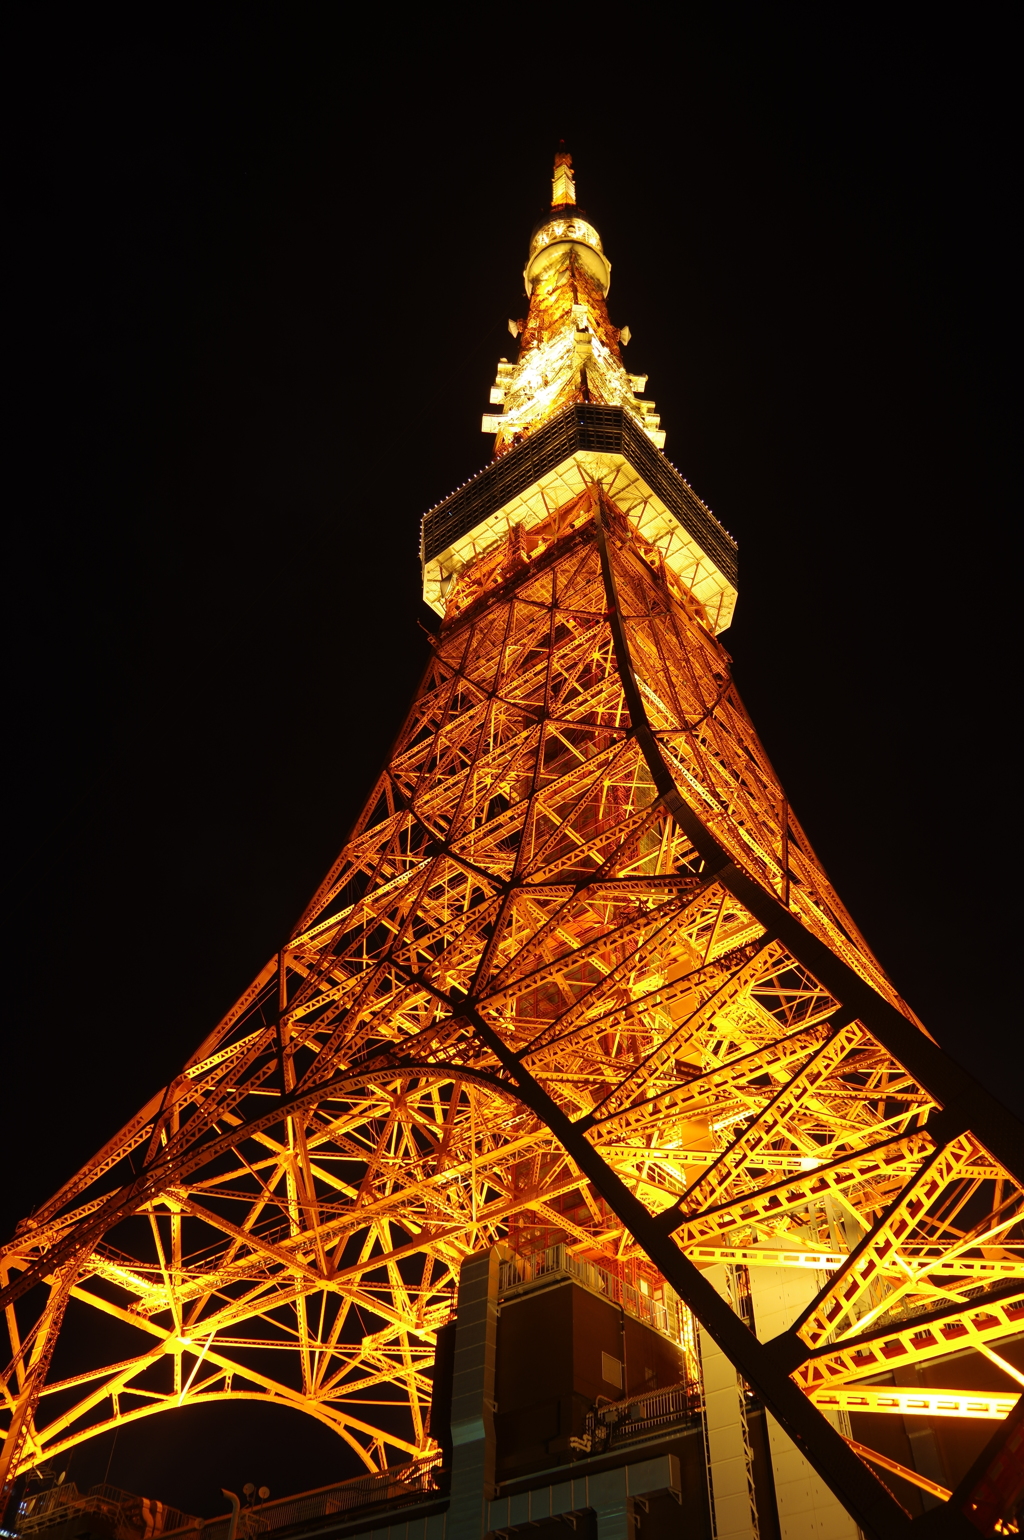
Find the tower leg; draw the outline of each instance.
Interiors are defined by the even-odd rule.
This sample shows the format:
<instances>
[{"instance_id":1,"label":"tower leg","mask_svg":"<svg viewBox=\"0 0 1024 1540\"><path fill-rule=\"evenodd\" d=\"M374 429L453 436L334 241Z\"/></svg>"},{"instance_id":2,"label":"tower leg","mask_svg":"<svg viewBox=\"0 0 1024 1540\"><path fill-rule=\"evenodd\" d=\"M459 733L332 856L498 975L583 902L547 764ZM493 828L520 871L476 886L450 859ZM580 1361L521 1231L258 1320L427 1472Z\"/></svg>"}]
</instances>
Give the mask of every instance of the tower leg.
<instances>
[{"instance_id":1,"label":"tower leg","mask_svg":"<svg viewBox=\"0 0 1024 1540\"><path fill-rule=\"evenodd\" d=\"M18 1474L18 1466L25 1448L64 1315L69 1293L77 1270L72 1263L53 1282L46 1308L38 1323L28 1357L29 1369L13 1409L13 1414L0 1450L0 1515L4 1510Z\"/></svg>"}]
</instances>

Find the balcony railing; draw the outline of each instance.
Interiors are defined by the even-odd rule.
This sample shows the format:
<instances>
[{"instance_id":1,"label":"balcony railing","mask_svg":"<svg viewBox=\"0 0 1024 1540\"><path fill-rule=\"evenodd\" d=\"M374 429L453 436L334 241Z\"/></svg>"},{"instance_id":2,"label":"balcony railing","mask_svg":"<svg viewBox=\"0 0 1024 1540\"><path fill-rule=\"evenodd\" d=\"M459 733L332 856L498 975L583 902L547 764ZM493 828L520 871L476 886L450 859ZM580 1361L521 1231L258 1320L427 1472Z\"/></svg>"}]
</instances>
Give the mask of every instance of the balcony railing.
<instances>
[{"instance_id":1,"label":"balcony railing","mask_svg":"<svg viewBox=\"0 0 1024 1540\"><path fill-rule=\"evenodd\" d=\"M700 1413L702 1397L698 1386L685 1382L664 1389L648 1392L625 1400L594 1408L587 1414L581 1452L598 1454L604 1449L630 1442L688 1420Z\"/></svg>"},{"instance_id":2,"label":"balcony railing","mask_svg":"<svg viewBox=\"0 0 1024 1540\"><path fill-rule=\"evenodd\" d=\"M688 1341L683 1307L666 1285L663 1299L657 1300L599 1265L576 1256L562 1243L530 1256L513 1256L500 1264L499 1291L505 1293L518 1286L552 1275L568 1275L593 1292L600 1294L624 1309L626 1313L652 1327L681 1346Z\"/></svg>"},{"instance_id":3,"label":"balcony railing","mask_svg":"<svg viewBox=\"0 0 1024 1540\"><path fill-rule=\"evenodd\" d=\"M403 1465L353 1478L345 1482L255 1506L242 1511L237 1532L238 1540L254 1540L260 1536L347 1512L367 1508L403 1506L423 1501L438 1492L437 1480L441 1456L433 1455ZM228 1540L229 1516L222 1516L202 1522L200 1526L178 1530L174 1540ZM160 1540L172 1540L168 1533Z\"/></svg>"},{"instance_id":4,"label":"balcony railing","mask_svg":"<svg viewBox=\"0 0 1024 1540\"><path fill-rule=\"evenodd\" d=\"M109 1525L113 1540L150 1540L170 1532L190 1533L200 1521L157 1501L144 1498L102 1482L81 1493L74 1482L66 1482L29 1497L22 1503L17 1522L17 1533L21 1536L34 1535L72 1519L87 1521L90 1516L101 1518Z\"/></svg>"}]
</instances>

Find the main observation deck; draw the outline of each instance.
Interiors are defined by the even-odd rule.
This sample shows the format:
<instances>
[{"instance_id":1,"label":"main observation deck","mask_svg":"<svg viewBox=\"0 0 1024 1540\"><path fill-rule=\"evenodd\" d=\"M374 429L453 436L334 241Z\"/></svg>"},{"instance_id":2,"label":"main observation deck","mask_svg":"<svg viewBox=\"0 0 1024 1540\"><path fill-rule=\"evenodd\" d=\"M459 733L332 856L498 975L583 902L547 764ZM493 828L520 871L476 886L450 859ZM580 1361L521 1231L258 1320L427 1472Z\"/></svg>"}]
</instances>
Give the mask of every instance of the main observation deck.
<instances>
[{"instance_id":1,"label":"main observation deck","mask_svg":"<svg viewBox=\"0 0 1024 1540\"><path fill-rule=\"evenodd\" d=\"M467 482L423 517L421 541L425 601L443 616L447 590L467 565L519 523L528 528L544 520L556 508L597 482L644 538L659 550L667 566L703 605L716 634L730 625L736 599L737 551L736 543L679 473L620 406L573 405Z\"/></svg>"}]
</instances>

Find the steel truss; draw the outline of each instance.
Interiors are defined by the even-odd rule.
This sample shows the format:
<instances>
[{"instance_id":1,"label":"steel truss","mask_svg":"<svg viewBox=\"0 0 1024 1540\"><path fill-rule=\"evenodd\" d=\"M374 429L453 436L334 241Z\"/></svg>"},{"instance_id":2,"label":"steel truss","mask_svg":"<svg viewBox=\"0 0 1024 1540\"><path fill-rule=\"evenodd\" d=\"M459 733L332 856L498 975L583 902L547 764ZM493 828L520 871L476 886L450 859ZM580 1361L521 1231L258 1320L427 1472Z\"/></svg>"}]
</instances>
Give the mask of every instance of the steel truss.
<instances>
[{"instance_id":1,"label":"steel truss","mask_svg":"<svg viewBox=\"0 0 1024 1540\"><path fill-rule=\"evenodd\" d=\"M834 893L754 732L702 610L595 484L522 538L517 530L461 576L404 729L354 831L290 939L166 1088L21 1228L0 1256L9 1350L3 1381L8 1476L118 1425L219 1398L255 1398L304 1411L334 1429L370 1469L432 1449L427 1416L435 1331L449 1317L460 1260L505 1237L536 1233L679 1294L863 1527L877 1536L903 1534L910 1520L882 1481L818 1409L912 1410L907 1395L878 1385L879 1374L969 1346L990 1353L1024 1328L1024 1273L1020 1130L1006 1112L945 1059L899 998ZM761 1344L700 1270L711 1262L781 1264L818 1267L825 1282L783 1336ZM1005 1418L1007 1397L987 1396L976 1415ZM957 1491L941 1512L952 1525L971 1495ZM92 1341L97 1356L86 1365L63 1347ZM933 1390L932 1401L965 1408L963 1392Z\"/></svg>"}]
</instances>

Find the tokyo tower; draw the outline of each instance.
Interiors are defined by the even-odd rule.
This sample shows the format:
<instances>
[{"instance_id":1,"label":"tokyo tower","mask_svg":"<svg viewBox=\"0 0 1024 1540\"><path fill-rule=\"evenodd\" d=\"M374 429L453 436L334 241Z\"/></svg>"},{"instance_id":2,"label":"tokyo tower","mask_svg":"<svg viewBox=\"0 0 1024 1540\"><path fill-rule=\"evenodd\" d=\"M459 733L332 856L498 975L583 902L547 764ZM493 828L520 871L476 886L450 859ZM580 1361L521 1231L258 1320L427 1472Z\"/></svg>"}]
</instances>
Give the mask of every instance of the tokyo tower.
<instances>
[{"instance_id":1,"label":"tokyo tower","mask_svg":"<svg viewBox=\"0 0 1024 1540\"><path fill-rule=\"evenodd\" d=\"M493 1450L503 1408L487 1364L502 1290L560 1271L613 1293L622 1311L671 1336L703 1435L714 1535L759 1540L749 1417L764 1409L780 1537L1013 1532L1024 1464L1024 1129L942 1052L887 978L825 875L740 702L721 640L736 603L736 545L664 454L665 432L606 307L612 266L576 195L571 157L556 156L550 210L532 235L524 274L528 314L509 323L519 354L499 363L484 431L494 435L494 460L422 519L423 596L440 619L428 667L391 754L345 845L291 935L181 1068L0 1250L5 1330L1 1472L5 1481L115 1427L213 1400L258 1399L302 1411L335 1431L370 1474L401 1465L450 1488L449 1540L513 1528ZM610 1355L605 1388L583 1420L553 1429L545 1459L593 1461L601 1451L603 1409L627 1395ZM448 1451L435 1412L443 1336L458 1311ZM118 1330L96 1335L95 1363L69 1373L61 1349L100 1317ZM481 1378L466 1386L477 1300ZM883 1434L898 1424L917 1459L895 1457ZM927 1508L913 1518L891 1484L926 1494Z\"/></svg>"}]
</instances>

